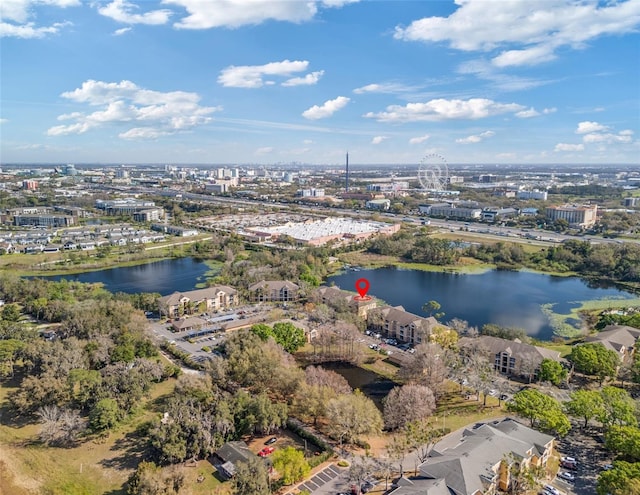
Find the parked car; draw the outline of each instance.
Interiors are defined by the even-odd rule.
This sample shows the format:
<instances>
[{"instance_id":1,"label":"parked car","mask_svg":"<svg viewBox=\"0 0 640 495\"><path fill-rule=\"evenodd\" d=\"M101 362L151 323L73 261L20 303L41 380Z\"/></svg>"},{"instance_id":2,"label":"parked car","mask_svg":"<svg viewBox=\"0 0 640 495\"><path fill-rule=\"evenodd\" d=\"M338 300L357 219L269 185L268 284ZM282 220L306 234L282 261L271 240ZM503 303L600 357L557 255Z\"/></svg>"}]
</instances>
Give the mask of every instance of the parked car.
<instances>
[{"instance_id":1,"label":"parked car","mask_svg":"<svg viewBox=\"0 0 640 495\"><path fill-rule=\"evenodd\" d=\"M545 485L543 488L545 492L546 492L552 495L561 495L561 492L556 488L550 485Z\"/></svg>"},{"instance_id":2,"label":"parked car","mask_svg":"<svg viewBox=\"0 0 640 495\"><path fill-rule=\"evenodd\" d=\"M277 442L278 440L278 438L274 436L274 437L269 438L265 443L265 445L271 445Z\"/></svg>"},{"instance_id":3,"label":"parked car","mask_svg":"<svg viewBox=\"0 0 640 495\"><path fill-rule=\"evenodd\" d=\"M613 469L613 464L609 463L608 463L603 466L603 470L607 471Z\"/></svg>"},{"instance_id":4,"label":"parked car","mask_svg":"<svg viewBox=\"0 0 640 495\"><path fill-rule=\"evenodd\" d=\"M565 472L560 472L557 476L562 479L567 481L574 482L575 480L575 475L567 471L563 471Z\"/></svg>"},{"instance_id":5,"label":"parked car","mask_svg":"<svg viewBox=\"0 0 640 495\"><path fill-rule=\"evenodd\" d=\"M577 461L575 458L571 457L562 457L560 462L561 466L567 469L577 469Z\"/></svg>"},{"instance_id":6,"label":"parked car","mask_svg":"<svg viewBox=\"0 0 640 495\"><path fill-rule=\"evenodd\" d=\"M257 454L257 455L261 457L265 457L269 455L275 451L275 447L269 446L265 447Z\"/></svg>"}]
</instances>

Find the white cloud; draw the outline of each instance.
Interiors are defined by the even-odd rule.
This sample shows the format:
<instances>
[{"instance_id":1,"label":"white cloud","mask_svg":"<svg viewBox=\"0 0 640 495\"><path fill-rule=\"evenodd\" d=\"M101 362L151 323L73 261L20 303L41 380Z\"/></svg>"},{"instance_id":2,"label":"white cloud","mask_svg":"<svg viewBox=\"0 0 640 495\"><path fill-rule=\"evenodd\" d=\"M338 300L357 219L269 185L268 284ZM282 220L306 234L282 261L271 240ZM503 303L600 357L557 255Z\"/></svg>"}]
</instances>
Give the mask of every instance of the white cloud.
<instances>
[{"instance_id":1,"label":"white cloud","mask_svg":"<svg viewBox=\"0 0 640 495\"><path fill-rule=\"evenodd\" d=\"M535 117L540 115L540 113L533 108L529 108L529 109L521 111L516 113L515 116L519 118L530 118Z\"/></svg>"},{"instance_id":2,"label":"white cloud","mask_svg":"<svg viewBox=\"0 0 640 495\"><path fill-rule=\"evenodd\" d=\"M5 124L9 122L9 120L5 118L0 118L0 125Z\"/></svg>"},{"instance_id":3,"label":"white cloud","mask_svg":"<svg viewBox=\"0 0 640 495\"><path fill-rule=\"evenodd\" d=\"M302 77L297 77L286 80L281 85L286 87L304 85L314 85L317 83L324 73L324 70L309 73Z\"/></svg>"},{"instance_id":4,"label":"white cloud","mask_svg":"<svg viewBox=\"0 0 640 495\"><path fill-rule=\"evenodd\" d=\"M245 0L163 0L163 4L182 6L189 14L174 25L181 29L205 29L219 27L225 27L234 28L246 25L256 25L268 20L272 20L299 23L313 19L320 7L330 8L334 7L338 8L355 0L350 0L298 1L253 0L249 2Z\"/></svg>"},{"instance_id":5,"label":"white cloud","mask_svg":"<svg viewBox=\"0 0 640 495\"><path fill-rule=\"evenodd\" d=\"M172 13L170 10L164 9L151 11L141 14L134 12L140 7L125 0L113 0L112 2L97 9L100 14L121 23L130 24L163 25L167 23Z\"/></svg>"},{"instance_id":6,"label":"white cloud","mask_svg":"<svg viewBox=\"0 0 640 495\"><path fill-rule=\"evenodd\" d=\"M491 131L486 131L476 135L471 135L465 138L456 139L456 143L465 144L473 144L478 143L482 141L487 138L495 136L495 132Z\"/></svg>"},{"instance_id":7,"label":"white cloud","mask_svg":"<svg viewBox=\"0 0 640 495\"><path fill-rule=\"evenodd\" d=\"M71 121L71 123L52 127L46 132L50 136L56 136L76 134L82 134L90 130L113 124L131 125L131 128L118 134L122 139L153 139L193 128L211 121L210 114L222 109L218 107L204 107L199 105L200 96L195 93L176 91L166 93L141 88L132 82L127 80L117 83L89 80L84 82L80 88L61 94L63 98L79 103L102 108L91 113L75 112L59 115L58 121Z\"/></svg>"},{"instance_id":8,"label":"white cloud","mask_svg":"<svg viewBox=\"0 0 640 495\"><path fill-rule=\"evenodd\" d=\"M615 35L634 31L638 25L640 13L640 2L634 0L623 2L607 2L562 0L550 1L457 0L458 9L447 17L428 17L414 21L407 27L396 27L395 38L408 41L445 42L452 48L465 51L485 51L502 50L491 62L498 67L531 65L551 60L558 49L565 48L580 49L589 41L603 35Z\"/></svg>"},{"instance_id":9,"label":"white cloud","mask_svg":"<svg viewBox=\"0 0 640 495\"><path fill-rule=\"evenodd\" d=\"M416 137L412 137L414 138L409 139L409 144L413 144L412 145L416 144L420 144L424 142L430 138L430 135L427 134L422 136Z\"/></svg>"},{"instance_id":10,"label":"white cloud","mask_svg":"<svg viewBox=\"0 0 640 495\"><path fill-rule=\"evenodd\" d=\"M310 145L308 144L313 144L314 141L309 139L305 139L304 141L303 139L303 144Z\"/></svg>"},{"instance_id":11,"label":"white cloud","mask_svg":"<svg viewBox=\"0 0 640 495\"><path fill-rule=\"evenodd\" d=\"M274 149L273 147L262 147L257 149L256 149L254 153L257 155L262 155L271 153L275 150Z\"/></svg>"},{"instance_id":12,"label":"white cloud","mask_svg":"<svg viewBox=\"0 0 640 495\"><path fill-rule=\"evenodd\" d=\"M397 83L373 83L355 89L352 91L356 94L376 93L387 94L394 94L403 93L415 90L417 88Z\"/></svg>"},{"instance_id":13,"label":"white cloud","mask_svg":"<svg viewBox=\"0 0 640 495\"><path fill-rule=\"evenodd\" d=\"M41 38L51 34L56 34L62 28L72 24L69 22L63 21L55 22L48 26L37 26L35 22L30 20L35 17L34 11L37 6L44 5L63 8L81 5L80 0L2 0L2 4L0 8L0 37L13 37L26 39L33 38Z\"/></svg>"},{"instance_id":14,"label":"white cloud","mask_svg":"<svg viewBox=\"0 0 640 495\"><path fill-rule=\"evenodd\" d=\"M279 62L273 62L257 66L230 66L222 70L218 79L218 83L225 87L252 88L258 88L270 82L265 83L263 76L274 76L289 77L294 73L306 71L310 62L306 61L294 61L284 60Z\"/></svg>"},{"instance_id":15,"label":"white cloud","mask_svg":"<svg viewBox=\"0 0 640 495\"><path fill-rule=\"evenodd\" d=\"M395 105L388 106L385 112L369 112L363 117L374 118L381 122L404 122L427 121L457 120L466 119L475 120L505 113L514 113L524 110L524 106L514 103L504 104L481 98L473 98L468 100L452 99L435 99L425 103L410 103L405 106Z\"/></svg>"},{"instance_id":16,"label":"white cloud","mask_svg":"<svg viewBox=\"0 0 640 495\"><path fill-rule=\"evenodd\" d=\"M130 27L124 27L126 28L121 28L114 31L113 34L115 36L119 36L124 34L132 30L132 28Z\"/></svg>"},{"instance_id":17,"label":"white cloud","mask_svg":"<svg viewBox=\"0 0 640 495\"><path fill-rule=\"evenodd\" d=\"M462 63L458 68L459 74L471 74L477 77L491 82L493 86L502 91L521 91L534 88L551 83L551 80L545 80L528 78L509 74L499 73L496 67L486 60L479 59L477 60L472 60Z\"/></svg>"},{"instance_id":18,"label":"white cloud","mask_svg":"<svg viewBox=\"0 0 640 495\"><path fill-rule=\"evenodd\" d=\"M583 136L583 143L605 143L609 144L620 143L631 143L633 139L632 140L633 131L623 131L617 134L609 133L595 133L587 134Z\"/></svg>"},{"instance_id":19,"label":"white cloud","mask_svg":"<svg viewBox=\"0 0 640 495\"><path fill-rule=\"evenodd\" d=\"M547 108L543 109L543 114L549 114L557 112L557 108L553 107L549 108Z\"/></svg>"},{"instance_id":20,"label":"white cloud","mask_svg":"<svg viewBox=\"0 0 640 495\"><path fill-rule=\"evenodd\" d=\"M584 150L584 146L585 145L581 144L557 143L553 151L560 152L565 152L582 151Z\"/></svg>"},{"instance_id":21,"label":"white cloud","mask_svg":"<svg viewBox=\"0 0 640 495\"><path fill-rule=\"evenodd\" d=\"M371 144L376 145L380 144L384 141L388 139L388 136L376 136L372 138Z\"/></svg>"},{"instance_id":22,"label":"white cloud","mask_svg":"<svg viewBox=\"0 0 640 495\"><path fill-rule=\"evenodd\" d=\"M587 134L597 132L605 131L609 129L608 126L603 125L596 122L589 121L579 122L576 134Z\"/></svg>"},{"instance_id":23,"label":"white cloud","mask_svg":"<svg viewBox=\"0 0 640 495\"><path fill-rule=\"evenodd\" d=\"M327 100L322 106L314 105L302 113L302 116L311 120L316 120L329 117L339 110L345 107L349 102L351 98L340 96L332 100Z\"/></svg>"}]
</instances>

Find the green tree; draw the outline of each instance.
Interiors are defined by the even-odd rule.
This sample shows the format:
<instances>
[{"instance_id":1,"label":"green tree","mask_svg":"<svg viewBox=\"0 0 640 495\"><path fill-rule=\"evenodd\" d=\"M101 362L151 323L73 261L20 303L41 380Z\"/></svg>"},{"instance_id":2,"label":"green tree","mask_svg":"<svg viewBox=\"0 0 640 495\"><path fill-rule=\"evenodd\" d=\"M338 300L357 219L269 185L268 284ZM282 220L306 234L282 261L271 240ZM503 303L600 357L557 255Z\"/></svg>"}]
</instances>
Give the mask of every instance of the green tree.
<instances>
[{"instance_id":1,"label":"green tree","mask_svg":"<svg viewBox=\"0 0 640 495\"><path fill-rule=\"evenodd\" d=\"M284 485L290 485L302 479L308 475L311 469L308 462L305 460L303 452L291 446L282 449L276 450L272 457L273 467L281 475Z\"/></svg>"},{"instance_id":2,"label":"green tree","mask_svg":"<svg viewBox=\"0 0 640 495\"><path fill-rule=\"evenodd\" d=\"M0 340L0 377L13 376L15 363L19 353L25 346L25 343L16 339L7 339L5 340Z\"/></svg>"},{"instance_id":3,"label":"green tree","mask_svg":"<svg viewBox=\"0 0 640 495\"><path fill-rule=\"evenodd\" d=\"M621 461L613 461L613 469L601 472L598 478L597 485L597 491L598 495L640 495L640 463L632 463Z\"/></svg>"},{"instance_id":4,"label":"green tree","mask_svg":"<svg viewBox=\"0 0 640 495\"><path fill-rule=\"evenodd\" d=\"M637 425L636 408L636 403L626 390L616 387L611 386L602 388L601 393L603 401L603 411L598 419L607 426L615 424L622 425Z\"/></svg>"},{"instance_id":5,"label":"green tree","mask_svg":"<svg viewBox=\"0 0 640 495\"><path fill-rule=\"evenodd\" d=\"M0 319L11 322L17 322L20 318L21 314L17 304L5 304L2 309L0 313Z\"/></svg>"},{"instance_id":6,"label":"green tree","mask_svg":"<svg viewBox=\"0 0 640 495\"><path fill-rule=\"evenodd\" d=\"M579 390L571 394L571 400L565 404L565 408L569 415L580 418L584 420L584 428L586 428L590 419L601 417L604 412L604 404L602 396L598 391Z\"/></svg>"},{"instance_id":7,"label":"green tree","mask_svg":"<svg viewBox=\"0 0 640 495\"><path fill-rule=\"evenodd\" d=\"M539 381L548 381L557 386L566 379L567 373L560 363L556 361L551 359L546 358L541 361L539 372Z\"/></svg>"},{"instance_id":8,"label":"green tree","mask_svg":"<svg viewBox=\"0 0 640 495\"><path fill-rule=\"evenodd\" d=\"M107 398L99 400L92 409L89 416L89 425L92 430L97 432L110 429L117 425L119 418L119 410L117 402L114 399Z\"/></svg>"},{"instance_id":9,"label":"green tree","mask_svg":"<svg viewBox=\"0 0 640 495\"><path fill-rule=\"evenodd\" d=\"M353 394L348 394L342 395L330 401L327 407L327 417L331 434L335 437L339 439L341 446L343 441L350 443L356 441L359 436L373 434L380 432L383 425L382 415L373 402L357 389Z\"/></svg>"},{"instance_id":10,"label":"green tree","mask_svg":"<svg viewBox=\"0 0 640 495\"><path fill-rule=\"evenodd\" d=\"M273 330L275 341L283 347L286 352L293 353L305 344L305 339L304 330L295 326L289 322L274 323Z\"/></svg>"},{"instance_id":11,"label":"green tree","mask_svg":"<svg viewBox=\"0 0 640 495\"><path fill-rule=\"evenodd\" d=\"M269 475L265 464L262 459L255 457L251 457L245 462L238 462L236 465L236 472L233 481L233 486L232 490L235 495L244 495L248 494L255 495L269 495L271 492L269 484Z\"/></svg>"},{"instance_id":12,"label":"green tree","mask_svg":"<svg viewBox=\"0 0 640 495\"><path fill-rule=\"evenodd\" d=\"M271 337L274 335L273 328L263 323L259 323L251 326L250 331L261 338L263 341L267 341Z\"/></svg>"},{"instance_id":13,"label":"green tree","mask_svg":"<svg viewBox=\"0 0 640 495\"><path fill-rule=\"evenodd\" d=\"M422 305L422 311L429 314L429 316L434 316L432 315L441 309L441 304L434 300L431 300Z\"/></svg>"},{"instance_id":14,"label":"green tree","mask_svg":"<svg viewBox=\"0 0 640 495\"><path fill-rule=\"evenodd\" d=\"M587 343L579 345L573 347L571 354L567 357L574 365L576 370L585 374L597 376L601 385L606 377L612 378L615 377L619 361L618 355L615 351L607 349L600 343Z\"/></svg>"},{"instance_id":15,"label":"green tree","mask_svg":"<svg viewBox=\"0 0 640 495\"><path fill-rule=\"evenodd\" d=\"M605 436L606 441L606 445L608 449L621 454L628 460L632 460L636 462L640 462L640 428L633 426L619 426L615 425L610 427Z\"/></svg>"},{"instance_id":16,"label":"green tree","mask_svg":"<svg viewBox=\"0 0 640 495\"><path fill-rule=\"evenodd\" d=\"M570 430L571 426L569 420L563 412L560 403L556 400L534 389L526 389L515 394L512 401L507 404L507 409L529 419L532 427L537 426L545 430L552 430L563 436Z\"/></svg>"}]
</instances>

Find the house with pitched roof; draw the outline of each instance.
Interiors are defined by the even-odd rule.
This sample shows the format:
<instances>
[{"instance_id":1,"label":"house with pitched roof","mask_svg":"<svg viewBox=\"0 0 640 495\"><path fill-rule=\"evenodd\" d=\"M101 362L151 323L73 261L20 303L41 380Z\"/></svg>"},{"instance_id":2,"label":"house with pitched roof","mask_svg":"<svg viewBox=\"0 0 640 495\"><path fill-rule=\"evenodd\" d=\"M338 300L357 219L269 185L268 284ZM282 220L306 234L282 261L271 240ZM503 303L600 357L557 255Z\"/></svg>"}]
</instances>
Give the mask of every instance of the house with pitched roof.
<instances>
[{"instance_id":1,"label":"house with pitched roof","mask_svg":"<svg viewBox=\"0 0 640 495\"><path fill-rule=\"evenodd\" d=\"M407 311L401 306L385 306L369 311L367 318L368 327L372 330L379 332L386 337L395 339L399 342L417 345L423 342L427 342L434 328L439 324L434 317L422 317L411 313Z\"/></svg>"},{"instance_id":2,"label":"house with pitched roof","mask_svg":"<svg viewBox=\"0 0 640 495\"><path fill-rule=\"evenodd\" d=\"M244 441L231 441L222 445L213 455L212 463L224 478L229 479L235 475L237 468L237 464L241 462L246 462L251 458L258 457L252 452Z\"/></svg>"},{"instance_id":3,"label":"house with pitched roof","mask_svg":"<svg viewBox=\"0 0 640 495\"><path fill-rule=\"evenodd\" d=\"M443 440L435 446L429 458L418 468L422 477L435 480L443 479L451 493L457 495L485 495L494 494L497 490L507 491L511 483L510 473L515 466L526 468L535 467L546 467L552 455L555 440L552 436L538 432L510 418L483 424L477 428L465 429L455 445L450 438Z\"/></svg>"},{"instance_id":4,"label":"house with pitched roof","mask_svg":"<svg viewBox=\"0 0 640 495\"><path fill-rule=\"evenodd\" d=\"M278 280L267 281L263 280L249 286L248 290L251 295L251 299L256 302L282 302L293 301L297 299L300 287L296 284L286 280L282 281Z\"/></svg>"},{"instance_id":5,"label":"house with pitched roof","mask_svg":"<svg viewBox=\"0 0 640 495\"><path fill-rule=\"evenodd\" d=\"M586 338L584 342L596 342L601 344L607 349L615 351L618 355L621 362L632 357L635 350L635 345L640 337L640 330L632 327L620 325L608 325L602 331L595 335Z\"/></svg>"},{"instance_id":6,"label":"house with pitched roof","mask_svg":"<svg viewBox=\"0 0 640 495\"><path fill-rule=\"evenodd\" d=\"M230 308L238 305L239 301L236 289L226 286L217 286L204 289L182 292L174 292L173 294L159 298L158 302L160 315L170 317L175 317L198 312L204 312Z\"/></svg>"}]
</instances>

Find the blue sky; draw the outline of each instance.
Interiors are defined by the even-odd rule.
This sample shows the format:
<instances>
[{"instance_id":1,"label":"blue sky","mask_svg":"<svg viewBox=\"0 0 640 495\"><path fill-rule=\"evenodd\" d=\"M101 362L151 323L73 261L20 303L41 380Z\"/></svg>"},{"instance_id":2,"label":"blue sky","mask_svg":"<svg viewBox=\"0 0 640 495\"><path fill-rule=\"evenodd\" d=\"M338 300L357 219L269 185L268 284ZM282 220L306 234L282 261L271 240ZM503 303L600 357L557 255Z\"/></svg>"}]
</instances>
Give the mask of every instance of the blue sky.
<instances>
[{"instance_id":1,"label":"blue sky","mask_svg":"<svg viewBox=\"0 0 640 495\"><path fill-rule=\"evenodd\" d=\"M438 153L450 163L640 163L640 0L614 1L520 0L392 1L308 0L2 0L0 31L1 162L274 164L278 163L341 164L348 149L352 163L417 164L427 154Z\"/></svg>"}]
</instances>

